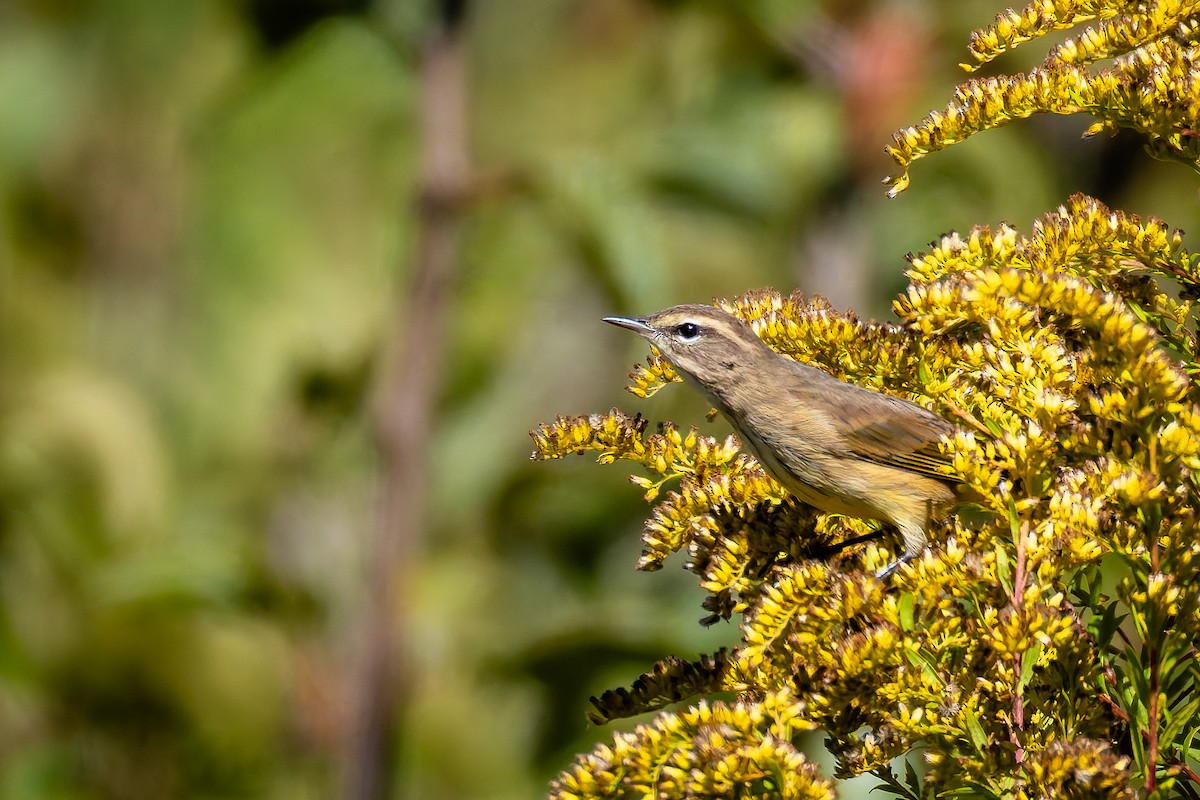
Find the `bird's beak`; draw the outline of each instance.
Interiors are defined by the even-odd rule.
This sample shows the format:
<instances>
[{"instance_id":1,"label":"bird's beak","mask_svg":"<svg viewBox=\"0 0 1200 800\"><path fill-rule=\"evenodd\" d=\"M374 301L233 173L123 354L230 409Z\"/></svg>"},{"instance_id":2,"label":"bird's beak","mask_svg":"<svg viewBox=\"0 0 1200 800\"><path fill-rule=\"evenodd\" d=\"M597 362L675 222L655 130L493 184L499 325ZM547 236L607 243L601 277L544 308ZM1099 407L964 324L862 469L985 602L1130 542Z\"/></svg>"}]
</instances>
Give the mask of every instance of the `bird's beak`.
<instances>
[{"instance_id":1,"label":"bird's beak","mask_svg":"<svg viewBox=\"0 0 1200 800\"><path fill-rule=\"evenodd\" d=\"M603 318L604 322L628 329L645 337L652 337L657 331L648 324L644 318L610 316Z\"/></svg>"}]
</instances>

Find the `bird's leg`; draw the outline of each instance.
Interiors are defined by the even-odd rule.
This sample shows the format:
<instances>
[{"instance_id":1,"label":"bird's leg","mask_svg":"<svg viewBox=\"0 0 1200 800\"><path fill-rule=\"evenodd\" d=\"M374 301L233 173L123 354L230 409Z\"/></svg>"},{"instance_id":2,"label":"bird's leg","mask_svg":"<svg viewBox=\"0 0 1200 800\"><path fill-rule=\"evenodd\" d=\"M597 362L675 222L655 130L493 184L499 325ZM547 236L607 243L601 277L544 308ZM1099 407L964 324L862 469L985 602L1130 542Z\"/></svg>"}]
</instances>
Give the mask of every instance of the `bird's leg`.
<instances>
[{"instance_id":1,"label":"bird's leg","mask_svg":"<svg viewBox=\"0 0 1200 800\"><path fill-rule=\"evenodd\" d=\"M829 545L822 548L818 552L819 556L827 558L837 554L850 547L858 544L874 540L883 536L888 532L886 527L881 527L875 530L838 543Z\"/></svg>"},{"instance_id":2,"label":"bird's leg","mask_svg":"<svg viewBox=\"0 0 1200 800\"><path fill-rule=\"evenodd\" d=\"M899 526L884 525L875 530L838 543L826 546L819 551L818 556L829 557L837 554L849 547L879 538L898 529L905 540L906 550L901 556L876 573L876 578L880 580L887 580L903 565L913 561L925 550L925 538L923 529L918 529L918 536L907 536L905 529Z\"/></svg>"},{"instance_id":3,"label":"bird's leg","mask_svg":"<svg viewBox=\"0 0 1200 800\"><path fill-rule=\"evenodd\" d=\"M901 566L915 559L925 551L927 543L925 526L921 524L915 524L910 520L899 520L897 524L905 544L905 552L897 559L878 572L876 577L881 580L887 579ZM928 524L930 507L927 503L925 524Z\"/></svg>"}]
</instances>

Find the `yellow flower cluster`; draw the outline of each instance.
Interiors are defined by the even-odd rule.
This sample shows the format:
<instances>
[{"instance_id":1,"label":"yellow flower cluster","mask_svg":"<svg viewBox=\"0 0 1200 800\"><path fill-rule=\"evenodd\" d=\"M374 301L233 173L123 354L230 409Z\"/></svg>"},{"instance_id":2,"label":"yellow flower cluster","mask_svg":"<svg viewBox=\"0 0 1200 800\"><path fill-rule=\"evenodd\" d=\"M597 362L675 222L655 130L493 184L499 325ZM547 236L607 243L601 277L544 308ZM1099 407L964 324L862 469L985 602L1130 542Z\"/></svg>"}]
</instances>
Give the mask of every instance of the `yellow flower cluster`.
<instances>
[{"instance_id":1,"label":"yellow flower cluster","mask_svg":"<svg viewBox=\"0 0 1200 800\"><path fill-rule=\"evenodd\" d=\"M588 720L598 725L617 719L657 710L669 704L699 695L715 693L723 689L728 668L728 652L723 648L714 654L705 656L694 662L671 656L659 661L653 668L636 679L629 688L619 688L605 691L601 696L591 698L593 709L588 712Z\"/></svg>"},{"instance_id":2,"label":"yellow flower cluster","mask_svg":"<svg viewBox=\"0 0 1200 800\"><path fill-rule=\"evenodd\" d=\"M1146 134L1151 154L1200 167L1200 145L1194 132L1200 128L1200 47L1196 33L1200 18L1200 4L1186 0L1170 0L1133 4L1116 0L1071 2L1067 0L1035 0L1021 9L1001 13L992 26L973 32L969 49L977 64L964 66L968 71L1025 42L1096 19L1104 20L1051 49L1043 65L1023 74L999 76L963 83L943 110L930 112L919 124L897 131L888 150L902 171L886 180L891 197L908 188L908 167L918 159L982 132L1037 113L1070 114L1088 112L1098 120L1086 134L1126 127ZM1108 65L1088 70L1098 62Z\"/></svg>"},{"instance_id":3,"label":"yellow flower cluster","mask_svg":"<svg viewBox=\"0 0 1200 800\"><path fill-rule=\"evenodd\" d=\"M820 777L815 768L796 747L797 735L814 728L803 717L803 706L786 691L767 694L755 703L702 703L680 714L666 713L628 733L616 734L612 745L600 745L559 776L551 787L550 800L582 800L586 798L699 798L703 797L782 798L789 800L832 800L835 796L831 782Z\"/></svg>"},{"instance_id":4,"label":"yellow flower cluster","mask_svg":"<svg viewBox=\"0 0 1200 800\"><path fill-rule=\"evenodd\" d=\"M1120 755L1106 742L1086 739L1080 739L1070 743L1057 743L1032 757L1028 763L1028 771L1031 776L1031 785L1027 791L1027 796L1061 798L1065 800L1123 800L1136 796L1127 782L1127 770L1131 759Z\"/></svg>"},{"instance_id":5,"label":"yellow flower cluster","mask_svg":"<svg viewBox=\"0 0 1200 800\"><path fill-rule=\"evenodd\" d=\"M783 691L799 699L796 714L827 732L842 776L871 771L893 782L887 763L918 744L930 748L927 784L1070 795L1099 787L1101 796L1127 796L1129 763L1105 745L1115 707L1130 720L1150 719L1175 741L1189 737L1188 653L1200 624L1200 598L1180 588L1200 579L1200 545L1195 508L1200 506L1200 393L1196 388L1195 296L1200 296L1195 260L1164 224L1111 211L1091 198L1077 196L1036 223L1028 237L1005 225L945 237L927 253L911 256L910 287L895 304L901 325L867 324L824 303L760 290L719 304L744 319L776 350L858 383L917 399L963 425L945 444L957 474L978 494L978 510L943 519L934 532L935 548L884 585L869 576L890 558L877 544L828 562L820 557L825 543L869 533L869 523L817 513L791 499L730 439L721 442L668 424L649 435L646 421L620 413L562 418L535 431L535 459L598 451L601 461L631 459L650 473L633 479L657 505L647 523L641 569L656 569L670 553L683 550L709 596L710 619L742 614L739 648L695 663L667 659L633 686L596 699L595 721L658 708L667 701L722 689L743 694L746 713ZM623 754L600 749L558 780L559 796L621 796L588 781L645 768L663 729L689 724L667 713ZM1151 703L1136 691L1094 692L1099 675L1146 674L1172 687L1171 705ZM654 358L632 375L631 392L644 397L674 378L665 362ZM1111 551L1131 566L1113 601L1099 592L1099 562ZM1131 615L1143 649L1113 650L1117 603ZM741 752L718 763L761 776ZM1020 782L995 782L1025 763ZM670 479L679 485L659 501L660 488ZM1158 277L1168 278L1176 291L1159 288ZM1182 632L1162 634L1183 619Z\"/></svg>"},{"instance_id":6,"label":"yellow flower cluster","mask_svg":"<svg viewBox=\"0 0 1200 800\"><path fill-rule=\"evenodd\" d=\"M1062 592L1039 582L1026 586L1020 607L1010 603L1004 580L986 578L1001 570L1002 549L978 554L954 538L936 558L923 559L899 593L887 591L878 583L813 562L779 569L744 619L741 644L728 667L727 687L754 695L773 686L790 686L808 701L805 717L824 728L839 758L841 775L877 770L921 741L938 743L938 750L975 758L981 773L990 762L989 747L1002 740L1015 693L1046 697L1038 706L1045 712L1064 695L1054 677L1070 671L1073 680L1088 677L1072 669L1095 658L1091 642L1079 636L1079 627ZM1025 747L1036 750L1062 737L1065 717L1069 735L1102 735L1108 726L1098 701L1073 689L1067 695L1071 714L1045 713L1023 732ZM963 761L931 766L930 781L956 779Z\"/></svg>"},{"instance_id":7,"label":"yellow flower cluster","mask_svg":"<svg viewBox=\"0 0 1200 800\"><path fill-rule=\"evenodd\" d=\"M640 463L652 476L633 479L654 502L665 480L678 480L647 521L642 568L655 568L680 549L708 592L712 618L742 614L739 647L698 663L667 660L628 691L608 693L597 701L596 720L631 715L692 694L724 689L741 694L748 710L783 691L798 699L797 716L827 732L841 776L869 771L894 782L887 762L921 744L930 752L925 786L1035 795L1126 796L1129 762L1105 744L1117 718L1149 724L1178 746L1200 732L1193 712L1200 690L1192 649L1200 628L1200 531L1200 430L1195 301L1200 289L1195 259L1164 224L1110 211L1095 200L1080 195L1038 221L1029 237L1008 226L945 237L927 253L911 256L910 287L895 303L900 325L867 324L824 303L762 290L720 303L779 351L855 382L916 399L962 425L944 444L957 474L978 496L975 508L937 522L933 549L883 584L870 576L891 557L877 544L825 561L821 546L870 531L869 523L815 512L791 499L731 439L721 442L667 425L649 435L644 420L617 412L558 420L535 431L536 459L587 451ZM560 779L560 796L622 796L582 790L594 768L614 772L616 754L603 750ZM646 395L673 379L663 361L633 373L633 394ZM1128 568L1113 600L1100 590L1100 562L1111 552ZM1139 646L1111 647L1120 612L1129 615ZM1177 761L1160 772L1177 778L1185 768ZM683 725L666 714L656 725ZM738 769L758 769L738 755Z\"/></svg>"},{"instance_id":8,"label":"yellow flower cluster","mask_svg":"<svg viewBox=\"0 0 1200 800\"><path fill-rule=\"evenodd\" d=\"M1034 0L1019 10L1009 9L998 14L993 25L972 32L968 48L977 64L961 66L970 71L990 62L1001 54L1022 44L1057 31L1067 30L1094 19L1108 20L1096 28L1089 28L1053 50L1048 61L1058 60L1074 63L1088 63L1154 40L1186 24L1194 10L1194 3L1172 0L1142 4L1136 15L1128 13L1130 3L1116 3L1111 0ZM1118 51L1107 46L1112 41L1123 45Z\"/></svg>"},{"instance_id":9,"label":"yellow flower cluster","mask_svg":"<svg viewBox=\"0 0 1200 800\"><path fill-rule=\"evenodd\" d=\"M630 417L614 407L606 414L593 414L575 417L558 417L554 423L540 425L532 434L535 450L532 456L535 460L556 459L572 453L581 455L588 451L599 451L599 463L611 463L618 459L632 460L661 478L656 482L638 479L635 483L645 489L648 502L656 497L659 489L666 480L683 476L697 477L720 472L721 468L737 460L738 444L733 436L720 443L711 437L699 436L694 426L685 436L673 424L665 423L656 434L646 435L647 421L639 415Z\"/></svg>"},{"instance_id":10,"label":"yellow flower cluster","mask_svg":"<svg viewBox=\"0 0 1200 800\"><path fill-rule=\"evenodd\" d=\"M646 434L646 420L613 409L607 413L560 418L531 432L535 443L533 458L542 461L596 450L601 464L621 459L637 462L655 477L631 476L631 482L644 489L647 502L657 499L668 481L678 481L678 489L668 490L645 524L644 549L638 568L655 571L670 554L688 547L692 569L702 576L705 587L715 592L744 584L741 574L763 559L774 559L781 543L790 539L794 527L768 519L774 515L795 524L798 510L790 500L777 515L771 509L784 503L786 494L752 459L739 453L737 437L730 436L723 441L698 434L695 428L683 435L675 425L666 422L658 433ZM786 529L765 541L748 541L747 527L760 531Z\"/></svg>"}]
</instances>

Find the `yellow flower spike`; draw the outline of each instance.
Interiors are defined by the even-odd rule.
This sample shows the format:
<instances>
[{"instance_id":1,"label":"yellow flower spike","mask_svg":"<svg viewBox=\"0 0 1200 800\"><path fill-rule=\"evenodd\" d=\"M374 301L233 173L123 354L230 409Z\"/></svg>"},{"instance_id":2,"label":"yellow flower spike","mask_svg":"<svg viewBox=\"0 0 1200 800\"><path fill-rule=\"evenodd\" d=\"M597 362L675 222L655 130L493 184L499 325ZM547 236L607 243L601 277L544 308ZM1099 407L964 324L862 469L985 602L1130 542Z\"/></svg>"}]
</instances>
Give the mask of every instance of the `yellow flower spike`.
<instances>
[{"instance_id":1,"label":"yellow flower spike","mask_svg":"<svg viewBox=\"0 0 1200 800\"><path fill-rule=\"evenodd\" d=\"M1170 157L1194 163L1200 156L1200 145L1192 134L1200 111L1193 102L1200 79L1195 68L1195 5L1173 0L1158 0L1128 13L1128 4L1031 2L1022 12L999 16L991 27L972 33L969 49L977 64L963 66L970 71L1019 44L1098 18L1102 20L1050 50L1043 66L1026 74L968 81L959 87L949 105L895 136L896 146L887 149L901 167L903 180L891 179L893 196L907 186L908 167L914 160L977 133L1037 113L1073 114L1085 110L1099 120L1090 131L1128 126L1147 135L1152 150L1165 150ZM1087 66L1109 59L1112 63L1091 73Z\"/></svg>"}]
</instances>

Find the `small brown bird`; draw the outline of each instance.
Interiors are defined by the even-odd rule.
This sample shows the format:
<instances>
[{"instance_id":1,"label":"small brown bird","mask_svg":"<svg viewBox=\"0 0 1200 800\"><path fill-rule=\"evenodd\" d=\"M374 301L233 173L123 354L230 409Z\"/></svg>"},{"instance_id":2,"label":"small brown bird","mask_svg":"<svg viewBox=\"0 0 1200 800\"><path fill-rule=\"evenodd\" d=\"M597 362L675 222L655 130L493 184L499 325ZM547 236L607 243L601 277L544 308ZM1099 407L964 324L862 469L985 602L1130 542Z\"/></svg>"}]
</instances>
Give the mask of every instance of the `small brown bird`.
<instances>
[{"instance_id":1,"label":"small brown bird","mask_svg":"<svg viewBox=\"0 0 1200 800\"><path fill-rule=\"evenodd\" d=\"M770 349L743 320L713 306L682 304L642 318L606 317L604 321L637 332L658 349L687 383L698 389L713 406L723 413L764 469L794 496L822 511L892 523L901 531L905 545L904 554L877 574L883 579L926 549L926 529L935 511L954 502L953 478L938 470L949 461L938 449L938 441L954 429L947 421L914 403L843 382L812 366L796 362Z\"/></svg>"}]
</instances>

